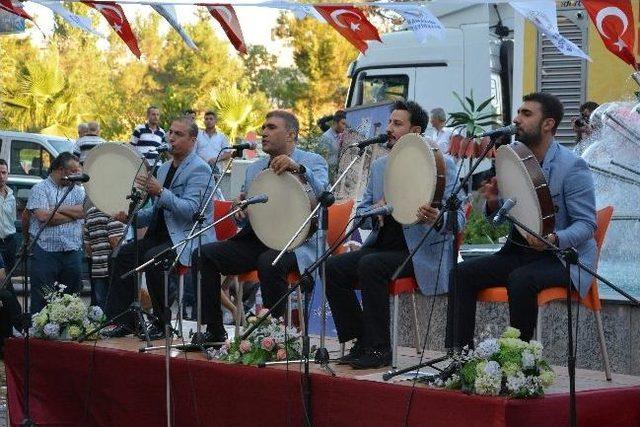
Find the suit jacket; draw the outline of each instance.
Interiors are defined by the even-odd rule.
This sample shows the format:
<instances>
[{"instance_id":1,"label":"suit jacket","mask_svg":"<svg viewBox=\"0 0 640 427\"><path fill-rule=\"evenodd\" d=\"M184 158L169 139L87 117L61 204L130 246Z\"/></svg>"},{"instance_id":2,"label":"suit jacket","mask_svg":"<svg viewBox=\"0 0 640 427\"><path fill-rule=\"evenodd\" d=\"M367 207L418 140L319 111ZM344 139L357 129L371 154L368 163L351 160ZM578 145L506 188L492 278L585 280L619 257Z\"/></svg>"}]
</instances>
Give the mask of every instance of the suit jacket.
<instances>
[{"instance_id":1,"label":"suit jacket","mask_svg":"<svg viewBox=\"0 0 640 427\"><path fill-rule=\"evenodd\" d=\"M140 210L138 218L139 227L148 226L157 213L158 209L164 208L165 222L173 245L186 238L194 223L193 215L199 212L201 201L207 199L212 189L212 185L207 186L212 168L198 156L194 149L178 167L174 175L170 187L163 190L159 197L154 197L154 204L150 207ZM197 239L193 239L182 252L179 261L183 265L191 265L191 254L198 244ZM164 182L171 165L171 160L162 164L158 171L157 178L161 184ZM201 239L203 244L215 241L215 234L212 229L202 234ZM213 202L205 215L204 227L212 223Z\"/></svg>"},{"instance_id":2,"label":"suit jacket","mask_svg":"<svg viewBox=\"0 0 640 427\"><path fill-rule=\"evenodd\" d=\"M304 166L306 170L304 177L312 189L317 198L328 187L328 167L325 159L321 156L315 153L305 151L295 148L290 157L296 162ZM321 253L318 246L317 232L305 242L305 243L294 250L298 266L299 272L302 273L306 268L312 264ZM247 192L252 182L259 173L267 168L271 157L263 157L251 164L247 169L245 177L245 181L242 188L243 193ZM246 222L239 224L240 225L246 225Z\"/></svg>"},{"instance_id":3,"label":"suit jacket","mask_svg":"<svg viewBox=\"0 0 640 427\"><path fill-rule=\"evenodd\" d=\"M586 161L554 140L547 151L542 164L543 173L547 181L555 209L555 232L558 238L560 250L572 247L578 252L579 261L595 270L597 250L594 235L596 227L595 187L592 176ZM583 298L588 292L593 276L585 271L579 271L579 266L571 265L571 272L572 283Z\"/></svg>"},{"instance_id":4,"label":"suit jacket","mask_svg":"<svg viewBox=\"0 0 640 427\"><path fill-rule=\"evenodd\" d=\"M447 226L442 226L439 231L433 230L412 258L415 278L422 292L426 295L431 295L435 293L444 293L448 292L449 272L453 265L452 244L453 236L447 230ZM384 176L387 164L388 155L375 160L371 166L367 186L362 201L358 204L357 212L360 213L370 209L372 205L384 197ZM430 229L430 225L423 223L418 223L411 225L403 225L403 236L410 252L417 247L425 233ZM443 207L455 186L456 176L456 170L455 163L451 157L445 154L446 182L443 198ZM462 208L459 208L457 217L459 230L463 230L465 219ZM377 239L378 233L374 229L363 245L370 245ZM406 191L411 191L409 182ZM445 221L449 215L445 214Z\"/></svg>"}]
</instances>

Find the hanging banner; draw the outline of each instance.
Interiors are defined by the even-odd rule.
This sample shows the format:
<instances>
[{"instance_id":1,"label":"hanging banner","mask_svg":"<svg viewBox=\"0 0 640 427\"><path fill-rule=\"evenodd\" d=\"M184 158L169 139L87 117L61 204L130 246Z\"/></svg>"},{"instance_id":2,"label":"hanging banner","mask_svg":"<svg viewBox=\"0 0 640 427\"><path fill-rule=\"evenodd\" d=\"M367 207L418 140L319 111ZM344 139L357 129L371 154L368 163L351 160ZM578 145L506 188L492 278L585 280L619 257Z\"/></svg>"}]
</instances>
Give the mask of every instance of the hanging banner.
<instances>
[{"instance_id":1,"label":"hanging banner","mask_svg":"<svg viewBox=\"0 0 640 427\"><path fill-rule=\"evenodd\" d=\"M527 1L513 1L509 3L515 10L537 27L539 31L545 35L563 55L578 57L591 61L590 57L572 42L560 34L557 24L557 15L554 1L544 0L529 0Z\"/></svg>"},{"instance_id":2,"label":"hanging banner","mask_svg":"<svg viewBox=\"0 0 640 427\"><path fill-rule=\"evenodd\" d=\"M314 18L315 19L319 19L320 17L311 4L307 4L297 3L285 1L271 1L258 4L256 6L273 8L283 10L287 10L293 13L296 18L300 20L306 17Z\"/></svg>"},{"instance_id":3,"label":"hanging banner","mask_svg":"<svg viewBox=\"0 0 640 427\"><path fill-rule=\"evenodd\" d=\"M376 6L393 11L401 15L420 43L425 43L430 36L442 40L445 36L445 28L439 20L428 8L415 5L404 5L396 3L376 3Z\"/></svg>"},{"instance_id":4,"label":"hanging banner","mask_svg":"<svg viewBox=\"0 0 640 427\"><path fill-rule=\"evenodd\" d=\"M72 26L103 38L106 37L101 33L92 27L92 23L90 18L85 16L81 16L73 13L64 7L61 3L39 0L30 0L35 3L48 8L53 12L58 15Z\"/></svg>"},{"instance_id":5,"label":"hanging banner","mask_svg":"<svg viewBox=\"0 0 640 427\"><path fill-rule=\"evenodd\" d=\"M0 0L0 10L2 10L20 17L26 19L33 21L33 18L26 12L24 10L21 6L14 6L11 0Z\"/></svg>"},{"instance_id":6,"label":"hanging banner","mask_svg":"<svg viewBox=\"0 0 640 427\"><path fill-rule=\"evenodd\" d=\"M243 54L247 54L246 46L240 24L233 6L226 4L217 4L215 5L205 5L213 17L219 22L233 46L235 47L237 51Z\"/></svg>"},{"instance_id":7,"label":"hanging banner","mask_svg":"<svg viewBox=\"0 0 640 427\"><path fill-rule=\"evenodd\" d=\"M604 43L608 50L620 58L627 63L638 69L638 65L634 54L635 30L633 10L629 0L618 0L614 1L606 0L583 0L583 4Z\"/></svg>"},{"instance_id":8,"label":"hanging banner","mask_svg":"<svg viewBox=\"0 0 640 427\"><path fill-rule=\"evenodd\" d=\"M366 41L377 41L381 42L377 29L371 24L360 10L352 6L330 6L314 5L315 9L320 13L325 20L359 50L364 54L368 48Z\"/></svg>"},{"instance_id":9,"label":"hanging banner","mask_svg":"<svg viewBox=\"0 0 640 427\"><path fill-rule=\"evenodd\" d=\"M25 24L25 19L13 13L8 12L1 8L0 9L0 35L7 34L14 34L23 33L26 27Z\"/></svg>"},{"instance_id":10,"label":"hanging banner","mask_svg":"<svg viewBox=\"0 0 640 427\"><path fill-rule=\"evenodd\" d=\"M180 24L177 18L175 7L172 5L152 4L151 7L167 21L177 32L188 47L194 50L197 50L197 47L193 41Z\"/></svg>"},{"instance_id":11,"label":"hanging banner","mask_svg":"<svg viewBox=\"0 0 640 427\"><path fill-rule=\"evenodd\" d=\"M84 4L99 11L118 35L125 43L133 54L140 59L141 53L138 47L137 41L123 10L120 5L112 2L91 2L83 1Z\"/></svg>"}]
</instances>

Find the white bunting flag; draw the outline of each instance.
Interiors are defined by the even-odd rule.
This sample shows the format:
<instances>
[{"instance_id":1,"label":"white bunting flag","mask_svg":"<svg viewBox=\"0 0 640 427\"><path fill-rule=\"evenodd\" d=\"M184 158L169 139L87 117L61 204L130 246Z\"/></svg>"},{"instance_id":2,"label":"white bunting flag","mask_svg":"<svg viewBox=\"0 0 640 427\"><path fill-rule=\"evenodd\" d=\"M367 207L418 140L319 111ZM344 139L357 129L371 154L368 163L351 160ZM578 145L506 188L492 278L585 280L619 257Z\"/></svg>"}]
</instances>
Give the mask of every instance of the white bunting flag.
<instances>
[{"instance_id":1,"label":"white bunting flag","mask_svg":"<svg viewBox=\"0 0 640 427\"><path fill-rule=\"evenodd\" d=\"M413 32L417 39L421 43L425 43L429 36L442 40L445 36L445 29L440 21L428 8L416 5L404 5L397 3L384 3L380 2L375 5L383 8L391 10L401 15L405 20L408 26Z\"/></svg>"},{"instance_id":2,"label":"white bunting flag","mask_svg":"<svg viewBox=\"0 0 640 427\"><path fill-rule=\"evenodd\" d=\"M88 17L78 15L73 13L64 7L58 2L38 0L32 0L33 2L48 8L53 12L58 15L70 24L75 27L104 38L105 36L101 33L93 28L91 24L91 19Z\"/></svg>"},{"instance_id":3,"label":"white bunting flag","mask_svg":"<svg viewBox=\"0 0 640 427\"><path fill-rule=\"evenodd\" d=\"M197 46L183 28L178 21L175 8L173 5L152 4L151 7L159 14L166 19L169 24L173 27L183 40L190 49L197 50Z\"/></svg>"},{"instance_id":4,"label":"white bunting flag","mask_svg":"<svg viewBox=\"0 0 640 427\"><path fill-rule=\"evenodd\" d=\"M292 12L296 18L300 20L308 17L318 19L322 19L319 15L315 10L311 4L307 4L297 3L286 1L269 1L264 3L255 4L255 6L261 6L285 10Z\"/></svg>"}]
</instances>

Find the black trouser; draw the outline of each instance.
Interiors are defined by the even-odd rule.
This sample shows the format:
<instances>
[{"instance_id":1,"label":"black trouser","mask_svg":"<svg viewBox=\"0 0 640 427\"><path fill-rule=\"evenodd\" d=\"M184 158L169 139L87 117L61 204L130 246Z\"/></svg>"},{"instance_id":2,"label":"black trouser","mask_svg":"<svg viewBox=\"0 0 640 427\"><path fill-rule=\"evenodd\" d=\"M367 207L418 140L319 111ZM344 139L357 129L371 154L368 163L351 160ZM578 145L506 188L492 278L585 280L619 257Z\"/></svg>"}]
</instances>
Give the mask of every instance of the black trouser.
<instances>
[{"instance_id":1,"label":"black trouser","mask_svg":"<svg viewBox=\"0 0 640 427\"><path fill-rule=\"evenodd\" d=\"M4 261L5 266L5 270L7 273L12 270L15 264L16 253L17 249L16 242L16 233L7 236L3 239L0 239L0 253Z\"/></svg>"},{"instance_id":2,"label":"black trouser","mask_svg":"<svg viewBox=\"0 0 640 427\"><path fill-rule=\"evenodd\" d=\"M547 252L535 252L528 250L504 248L496 254L472 259L458 264L456 275L450 274L449 299L447 314L447 331L445 344L447 348L461 348L467 345L472 346L475 327L476 303L477 294L480 290L495 286L506 285L509 298L510 325L520 330L522 339L528 341L532 338L537 319L537 294L543 289L556 286L566 286L567 280L566 270L554 254ZM454 332L454 320L457 314Z\"/></svg>"},{"instance_id":3,"label":"black trouser","mask_svg":"<svg viewBox=\"0 0 640 427\"><path fill-rule=\"evenodd\" d=\"M366 247L356 251L329 257L326 266L326 293L340 342L345 342L356 338L365 346L389 346L390 340L390 333L389 280L397 268L409 254L407 250L387 251ZM407 277L413 275L413 266L410 261L402 271L400 277ZM354 288L360 288L362 295L362 308L358 302Z\"/></svg>"},{"instance_id":4,"label":"black trouser","mask_svg":"<svg viewBox=\"0 0 640 427\"><path fill-rule=\"evenodd\" d=\"M229 240L202 245L202 263L198 262L197 249L193 253L193 282L196 283L198 265L201 265L202 322L215 333L219 332L223 327L220 297L221 285L221 275L233 275L245 273L254 270L258 271L263 301L266 308L273 309L274 318L284 315L286 302L274 308L275 303L287 290L288 285L286 279L288 273L297 269L297 262L294 252L286 253L275 266L270 265L279 252L268 248L258 239L253 231L249 229L245 229Z\"/></svg>"},{"instance_id":5,"label":"black trouser","mask_svg":"<svg viewBox=\"0 0 640 427\"><path fill-rule=\"evenodd\" d=\"M134 300L136 290L136 275L134 274L123 280L119 277L138 266L136 260L135 243L128 243L123 246L113 263L112 273L113 279L109 288L106 306L106 314L109 318L125 311ZM164 265L160 264L147 267L145 271L146 282L153 306L154 313L162 322L165 305L164 300ZM159 242L150 237L146 237L138 241L139 264L141 264L149 260L162 251L172 246L170 242ZM126 326L133 327L135 319L131 312L120 318L118 323ZM167 252L165 258L174 259L176 255L175 250Z\"/></svg>"}]
</instances>

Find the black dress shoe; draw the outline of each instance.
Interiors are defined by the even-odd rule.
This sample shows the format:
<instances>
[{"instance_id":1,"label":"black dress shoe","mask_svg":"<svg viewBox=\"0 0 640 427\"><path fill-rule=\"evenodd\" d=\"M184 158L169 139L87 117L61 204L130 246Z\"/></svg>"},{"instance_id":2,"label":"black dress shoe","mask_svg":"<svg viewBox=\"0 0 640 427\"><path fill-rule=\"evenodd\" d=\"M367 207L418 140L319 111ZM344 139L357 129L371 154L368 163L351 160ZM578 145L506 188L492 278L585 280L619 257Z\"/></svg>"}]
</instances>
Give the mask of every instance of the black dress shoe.
<instances>
[{"instance_id":1,"label":"black dress shoe","mask_svg":"<svg viewBox=\"0 0 640 427\"><path fill-rule=\"evenodd\" d=\"M109 330L105 330L100 333L104 337L111 338L115 338L124 337L132 333L132 332L131 328L125 325L118 325L113 328Z\"/></svg>"},{"instance_id":2,"label":"black dress shoe","mask_svg":"<svg viewBox=\"0 0 640 427\"><path fill-rule=\"evenodd\" d=\"M337 364L342 365L351 364L355 360L361 357L364 353L365 347L361 345L359 341L356 341L349 351L349 353L338 359Z\"/></svg>"},{"instance_id":3,"label":"black dress shoe","mask_svg":"<svg viewBox=\"0 0 640 427\"><path fill-rule=\"evenodd\" d=\"M369 348L365 350L363 355L351 362L351 366L355 369L375 369L390 365L392 360L392 354L389 347L377 347L373 348Z\"/></svg>"},{"instance_id":4,"label":"black dress shoe","mask_svg":"<svg viewBox=\"0 0 640 427\"><path fill-rule=\"evenodd\" d=\"M164 326L154 324L149 327L147 333L148 331L149 338L151 341L165 338L165 333ZM141 339L145 339L144 333L141 334Z\"/></svg>"},{"instance_id":5,"label":"black dress shoe","mask_svg":"<svg viewBox=\"0 0 640 427\"><path fill-rule=\"evenodd\" d=\"M208 330L207 331L199 334L197 333L192 336L191 344L196 345L214 345L211 343L219 343L214 346L219 347L227 340L228 336L225 330L214 334Z\"/></svg>"}]
</instances>

